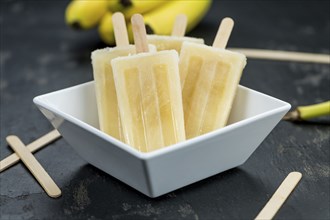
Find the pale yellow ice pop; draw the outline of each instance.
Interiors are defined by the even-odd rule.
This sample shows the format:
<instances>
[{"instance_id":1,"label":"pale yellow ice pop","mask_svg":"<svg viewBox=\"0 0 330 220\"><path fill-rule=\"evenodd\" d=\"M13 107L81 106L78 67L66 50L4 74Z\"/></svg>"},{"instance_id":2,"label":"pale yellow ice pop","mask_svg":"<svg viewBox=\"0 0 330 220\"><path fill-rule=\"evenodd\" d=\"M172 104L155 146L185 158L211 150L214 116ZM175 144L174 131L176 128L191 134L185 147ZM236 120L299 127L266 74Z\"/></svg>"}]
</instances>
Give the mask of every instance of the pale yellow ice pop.
<instances>
[{"instance_id":1,"label":"pale yellow ice pop","mask_svg":"<svg viewBox=\"0 0 330 220\"><path fill-rule=\"evenodd\" d=\"M204 40L202 38L186 37L184 36L185 34L187 23L187 16L183 14L179 14L176 18L172 32L171 36L161 35L147 35L147 36L148 43L155 45L158 51L175 49L179 54L181 49L182 43L186 41L195 43L204 44Z\"/></svg>"},{"instance_id":2,"label":"pale yellow ice pop","mask_svg":"<svg viewBox=\"0 0 330 220\"><path fill-rule=\"evenodd\" d=\"M242 54L229 51L225 49L228 40L233 26L233 19L226 18L222 21L212 47L188 42L184 42L182 48L180 56L180 71L182 83L182 87L184 114L185 121L186 137L188 139L201 135L225 126L227 122L235 95L236 90L239 83L242 72L246 64L246 57Z\"/></svg>"},{"instance_id":3,"label":"pale yellow ice pop","mask_svg":"<svg viewBox=\"0 0 330 220\"><path fill-rule=\"evenodd\" d=\"M132 26L136 50L138 54L130 56L117 58L111 61L116 89L123 131L125 135L125 142L131 146L142 152L148 152L186 140L185 136L181 90L178 63L179 61L178 54L175 50L156 52L149 52L147 45L146 33L142 15L137 15L132 16Z\"/></svg>"},{"instance_id":4,"label":"pale yellow ice pop","mask_svg":"<svg viewBox=\"0 0 330 220\"><path fill-rule=\"evenodd\" d=\"M117 99L114 82L111 64L110 61L115 58L135 53L135 46L129 44L126 26L125 22L124 17L121 13L115 13L112 17L113 23L116 42L117 46L113 48L106 48L93 51L91 56L93 69L93 73L95 84L95 88L98 112L100 130L112 136L119 140L124 140L122 132L121 125L120 117L118 109ZM150 49L154 51L156 50L154 46L150 46Z\"/></svg>"}]
</instances>

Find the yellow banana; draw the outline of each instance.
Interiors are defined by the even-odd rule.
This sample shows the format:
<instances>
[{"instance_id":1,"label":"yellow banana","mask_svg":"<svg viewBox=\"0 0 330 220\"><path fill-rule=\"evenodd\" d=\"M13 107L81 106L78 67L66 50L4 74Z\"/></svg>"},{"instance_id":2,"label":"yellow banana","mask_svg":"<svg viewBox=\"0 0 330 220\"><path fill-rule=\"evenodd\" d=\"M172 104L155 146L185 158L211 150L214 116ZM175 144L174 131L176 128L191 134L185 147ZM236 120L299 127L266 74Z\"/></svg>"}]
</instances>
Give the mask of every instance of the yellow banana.
<instances>
[{"instance_id":1,"label":"yellow banana","mask_svg":"<svg viewBox=\"0 0 330 220\"><path fill-rule=\"evenodd\" d=\"M297 109L300 113L300 117L303 119L309 119L317 117L319 117L330 114L330 101L328 101L326 102L309 106L302 106L297 108Z\"/></svg>"},{"instance_id":2,"label":"yellow banana","mask_svg":"<svg viewBox=\"0 0 330 220\"><path fill-rule=\"evenodd\" d=\"M109 0L108 5L109 9L113 12L120 11L124 13L125 17L125 18L130 19L133 14L138 13L142 14L152 10L166 3L168 1L162 0L114 0Z\"/></svg>"},{"instance_id":3,"label":"yellow banana","mask_svg":"<svg viewBox=\"0 0 330 220\"><path fill-rule=\"evenodd\" d=\"M74 28L81 29L89 29L94 27L97 26L103 16L107 11L107 7L108 1L106 0L74 0L69 3L69 4L66 9L65 15L66 23L70 26Z\"/></svg>"},{"instance_id":4,"label":"yellow banana","mask_svg":"<svg viewBox=\"0 0 330 220\"><path fill-rule=\"evenodd\" d=\"M212 1L210 0L190 1L174 1L166 3L165 5L152 11L152 12L145 14L144 17L145 23L149 26L149 30L155 34L164 35L169 35L172 31L175 19L178 14L186 14L188 21L187 28L187 32L197 25L204 16L209 8Z\"/></svg>"},{"instance_id":5,"label":"yellow banana","mask_svg":"<svg viewBox=\"0 0 330 220\"><path fill-rule=\"evenodd\" d=\"M317 104L305 106L301 106L297 107L297 109L288 113L284 116L284 120L289 120L293 121L302 120L306 120L327 115L330 115L330 101L326 101L328 102L325 102Z\"/></svg>"},{"instance_id":6,"label":"yellow banana","mask_svg":"<svg viewBox=\"0 0 330 220\"><path fill-rule=\"evenodd\" d=\"M99 34L101 38L103 41L104 42L109 45L115 45L115 41L114 32L112 21L112 12L108 11L102 18L98 28Z\"/></svg>"}]
</instances>

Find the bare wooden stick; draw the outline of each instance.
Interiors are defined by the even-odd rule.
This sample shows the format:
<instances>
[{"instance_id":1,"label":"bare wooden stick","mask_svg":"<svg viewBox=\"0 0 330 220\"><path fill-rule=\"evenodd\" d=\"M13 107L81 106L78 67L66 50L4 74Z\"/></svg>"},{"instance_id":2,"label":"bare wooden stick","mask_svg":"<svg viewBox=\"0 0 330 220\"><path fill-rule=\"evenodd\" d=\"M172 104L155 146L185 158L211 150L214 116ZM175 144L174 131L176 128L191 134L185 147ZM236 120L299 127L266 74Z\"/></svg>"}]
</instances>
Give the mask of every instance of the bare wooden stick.
<instances>
[{"instance_id":1,"label":"bare wooden stick","mask_svg":"<svg viewBox=\"0 0 330 220\"><path fill-rule=\"evenodd\" d=\"M117 12L112 15L112 21L114 29L114 32L116 44L118 46L125 46L129 45L129 41L128 36L125 19L124 15L120 12Z\"/></svg>"},{"instance_id":2,"label":"bare wooden stick","mask_svg":"<svg viewBox=\"0 0 330 220\"><path fill-rule=\"evenodd\" d=\"M141 14L134 14L131 19L133 33L134 41L136 49L136 53L148 52L149 51L146 34L146 30L143 17Z\"/></svg>"},{"instance_id":3,"label":"bare wooden stick","mask_svg":"<svg viewBox=\"0 0 330 220\"><path fill-rule=\"evenodd\" d=\"M28 150L32 153L40 149L45 146L61 137L60 133L56 130L56 129L44 135L26 146ZM19 156L15 153L12 154L0 161L0 172L1 172L12 166L18 162L20 161L20 160Z\"/></svg>"},{"instance_id":4,"label":"bare wooden stick","mask_svg":"<svg viewBox=\"0 0 330 220\"><path fill-rule=\"evenodd\" d=\"M173 36L182 37L185 35L187 24L187 16L184 14L180 14L176 16L176 18L172 31L171 35Z\"/></svg>"},{"instance_id":5,"label":"bare wooden stick","mask_svg":"<svg viewBox=\"0 0 330 220\"><path fill-rule=\"evenodd\" d=\"M263 220L268 219L266 220L272 219L280 208L291 193L299 182L302 177L302 174L298 172L291 172L285 179L265 206L260 212L256 218L254 219L259 220Z\"/></svg>"},{"instance_id":6,"label":"bare wooden stick","mask_svg":"<svg viewBox=\"0 0 330 220\"><path fill-rule=\"evenodd\" d=\"M11 147L21 159L26 166L34 176L49 196L55 198L59 197L61 195L61 191L54 181L52 179L36 159L33 155L25 146L17 136L11 135L6 138L6 139L8 143Z\"/></svg>"},{"instance_id":7,"label":"bare wooden stick","mask_svg":"<svg viewBox=\"0 0 330 220\"><path fill-rule=\"evenodd\" d=\"M276 50L253 49L245 48L230 48L230 50L238 52L245 54L248 58L262 59L271 60L287 61L306 62L317 63L330 64L330 55L324 54L311 53L295 52Z\"/></svg>"},{"instance_id":8,"label":"bare wooden stick","mask_svg":"<svg viewBox=\"0 0 330 220\"><path fill-rule=\"evenodd\" d=\"M226 47L230 36L234 25L234 20L228 17L227 17L222 20L218 30L217 34L213 43L213 47L225 49Z\"/></svg>"}]
</instances>

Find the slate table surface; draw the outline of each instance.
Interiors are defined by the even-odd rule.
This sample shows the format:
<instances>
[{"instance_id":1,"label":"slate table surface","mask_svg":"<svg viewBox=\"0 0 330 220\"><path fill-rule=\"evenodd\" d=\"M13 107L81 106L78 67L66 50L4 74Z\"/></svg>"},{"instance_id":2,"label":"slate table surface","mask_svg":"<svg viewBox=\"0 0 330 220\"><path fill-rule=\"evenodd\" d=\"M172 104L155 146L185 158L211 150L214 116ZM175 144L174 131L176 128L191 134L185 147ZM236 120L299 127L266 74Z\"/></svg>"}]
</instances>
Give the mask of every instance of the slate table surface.
<instances>
[{"instance_id":1,"label":"slate table surface","mask_svg":"<svg viewBox=\"0 0 330 220\"><path fill-rule=\"evenodd\" d=\"M281 121L263 142L244 165L203 180L155 199L150 199L109 175L88 164L62 139L35 153L36 157L61 188L63 195L57 199L49 198L28 171L21 163L0 174L0 219L253 219L270 198L285 177L292 171L299 171L304 175L301 181L274 219L330 219L329 172L330 119L326 117L306 123L293 123ZM1 26L1 79L0 86L1 108L1 159L12 153L4 138L11 134L17 135L27 144L51 130L51 125L33 104L32 100L35 96L82 83L92 80L92 68L90 62L90 52L95 49L105 47L100 41L96 30L77 32L67 27L64 22L64 10L69 1L41 0L28 1L1 0L0 22ZM236 24L229 43L230 47L260 48L329 54L330 8L330 1L257 1L214 1L211 9L206 17L190 35L205 38L207 44L211 44L216 32L221 18L229 15L235 19ZM291 103L293 107L330 100L330 76L329 65L321 64L256 60L249 59L240 84Z\"/></svg>"}]
</instances>

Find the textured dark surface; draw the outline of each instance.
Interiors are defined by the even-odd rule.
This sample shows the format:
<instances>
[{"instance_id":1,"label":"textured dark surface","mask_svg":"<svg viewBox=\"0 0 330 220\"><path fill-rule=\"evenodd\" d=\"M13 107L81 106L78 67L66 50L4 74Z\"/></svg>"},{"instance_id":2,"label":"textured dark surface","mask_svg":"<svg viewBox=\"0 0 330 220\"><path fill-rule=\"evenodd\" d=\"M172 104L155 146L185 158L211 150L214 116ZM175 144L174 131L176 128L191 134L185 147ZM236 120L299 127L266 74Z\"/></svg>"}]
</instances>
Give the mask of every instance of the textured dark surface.
<instances>
[{"instance_id":1,"label":"textured dark surface","mask_svg":"<svg viewBox=\"0 0 330 220\"><path fill-rule=\"evenodd\" d=\"M300 171L303 175L301 182L274 219L330 219L330 194L329 190L330 172L329 163L330 133L330 118L322 118L310 123L298 123L280 122L246 163L242 166L214 176L155 199L150 199L131 188L83 161L63 139L58 141L35 154L36 157L62 189L63 195L57 199L49 198L23 165L19 164L0 174L0 219L171 219L253 219L265 204L288 173L292 171ZM89 57L91 51L105 46L99 40L96 30L87 32L75 32L64 25L64 11L68 1L11 1L1 0L0 29L1 39L1 77L0 86L1 108L1 143L0 147L1 159L13 152L5 143L5 137L10 134L16 134L27 144L52 129L49 123L33 104L32 100L35 96L92 80L92 71ZM203 21L190 35L204 37L209 45L212 41L221 18L229 15L235 19L236 25L229 43L229 47L244 47L291 50L329 54L330 10L330 1L247 1L229 0L215 2L210 12ZM293 107L323 101L330 99L330 74L329 65L302 63L249 60L241 84L291 103Z\"/></svg>"}]
</instances>

